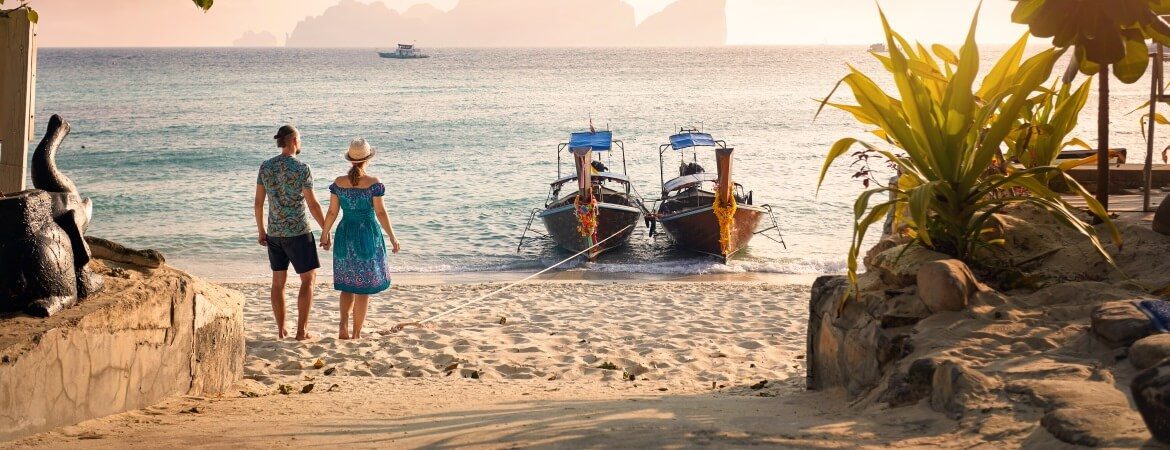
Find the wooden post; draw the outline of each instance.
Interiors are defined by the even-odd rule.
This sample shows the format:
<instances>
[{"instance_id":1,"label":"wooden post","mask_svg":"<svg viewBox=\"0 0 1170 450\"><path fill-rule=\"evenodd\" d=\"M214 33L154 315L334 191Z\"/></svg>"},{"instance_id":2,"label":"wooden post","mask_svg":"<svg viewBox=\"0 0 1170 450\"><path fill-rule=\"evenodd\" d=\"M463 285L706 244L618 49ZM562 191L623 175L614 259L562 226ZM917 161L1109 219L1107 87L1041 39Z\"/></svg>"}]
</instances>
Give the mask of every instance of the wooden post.
<instances>
[{"instance_id":1,"label":"wooden post","mask_svg":"<svg viewBox=\"0 0 1170 450\"><path fill-rule=\"evenodd\" d=\"M1110 65L1103 65L1098 75L1099 79L1098 146L1097 177L1097 199L1105 210L1108 211L1109 205L1109 124L1110 120L1109 113L1109 87Z\"/></svg>"},{"instance_id":2,"label":"wooden post","mask_svg":"<svg viewBox=\"0 0 1170 450\"><path fill-rule=\"evenodd\" d=\"M1160 43L1155 46L1156 52L1153 57L1151 72L1151 89L1147 128L1147 151L1143 173L1143 212L1151 212L1152 164L1152 158L1154 146L1155 122L1154 118L1157 112L1157 103L1161 100L1160 89L1164 80L1162 71L1164 47Z\"/></svg>"},{"instance_id":3,"label":"wooden post","mask_svg":"<svg viewBox=\"0 0 1170 450\"><path fill-rule=\"evenodd\" d=\"M31 139L34 121L36 57L36 25L29 20L26 8L9 12L7 17L0 17L0 192L11 193L24 190L27 171L28 144Z\"/></svg>"}]
</instances>

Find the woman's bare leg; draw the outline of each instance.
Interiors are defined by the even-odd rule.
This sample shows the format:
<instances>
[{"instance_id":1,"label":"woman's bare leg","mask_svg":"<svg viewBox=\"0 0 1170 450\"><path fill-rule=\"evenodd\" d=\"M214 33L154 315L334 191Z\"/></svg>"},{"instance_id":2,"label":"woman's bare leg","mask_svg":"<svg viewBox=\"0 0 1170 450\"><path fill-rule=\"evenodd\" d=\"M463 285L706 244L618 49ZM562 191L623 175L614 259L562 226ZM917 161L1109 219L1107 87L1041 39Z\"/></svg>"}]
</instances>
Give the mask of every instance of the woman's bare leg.
<instances>
[{"instance_id":1,"label":"woman's bare leg","mask_svg":"<svg viewBox=\"0 0 1170 450\"><path fill-rule=\"evenodd\" d=\"M369 301L369 295L355 295L353 302L353 337L357 339L361 338L361 333L367 313Z\"/></svg>"},{"instance_id":2,"label":"woman's bare leg","mask_svg":"<svg viewBox=\"0 0 1170 450\"><path fill-rule=\"evenodd\" d=\"M351 338L348 324L351 311L354 305L354 294L342 292L340 295L340 316L339 339L346 340Z\"/></svg>"}]
</instances>

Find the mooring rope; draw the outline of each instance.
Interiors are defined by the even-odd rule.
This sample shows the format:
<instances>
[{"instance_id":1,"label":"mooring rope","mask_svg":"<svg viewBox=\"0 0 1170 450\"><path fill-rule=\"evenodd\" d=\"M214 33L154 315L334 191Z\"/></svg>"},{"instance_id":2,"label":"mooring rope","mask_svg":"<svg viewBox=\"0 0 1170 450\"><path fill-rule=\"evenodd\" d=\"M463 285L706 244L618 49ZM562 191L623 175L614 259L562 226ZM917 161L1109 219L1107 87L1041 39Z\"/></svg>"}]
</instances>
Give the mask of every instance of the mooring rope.
<instances>
[{"instance_id":1,"label":"mooring rope","mask_svg":"<svg viewBox=\"0 0 1170 450\"><path fill-rule=\"evenodd\" d=\"M527 277L484 295L426 319L416 322L400 323L391 329L395 332L400 331L409 326L424 327L428 323L449 315L504 291L521 284L545 273L591 251L595 248L600 246L611 239L623 233L635 225L629 225L593 245L555 264Z\"/></svg>"}]
</instances>

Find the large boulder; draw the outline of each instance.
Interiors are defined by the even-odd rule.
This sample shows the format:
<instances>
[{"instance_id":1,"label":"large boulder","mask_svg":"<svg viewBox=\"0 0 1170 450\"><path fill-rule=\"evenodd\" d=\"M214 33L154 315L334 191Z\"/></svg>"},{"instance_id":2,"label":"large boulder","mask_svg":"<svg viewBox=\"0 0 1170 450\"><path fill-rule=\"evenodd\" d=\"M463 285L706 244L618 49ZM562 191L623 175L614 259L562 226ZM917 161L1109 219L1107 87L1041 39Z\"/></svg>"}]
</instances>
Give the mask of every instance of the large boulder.
<instances>
[{"instance_id":1,"label":"large boulder","mask_svg":"<svg viewBox=\"0 0 1170 450\"><path fill-rule=\"evenodd\" d=\"M1170 356L1170 334L1158 333L1141 339L1135 342L1130 348L1128 352L1128 357L1131 363L1139 370L1143 370L1152 367Z\"/></svg>"},{"instance_id":2,"label":"large boulder","mask_svg":"<svg viewBox=\"0 0 1170 450\"><path fill-rule=\"evenodd\" d=\"M1134 401L1147 427L1152 435L1161 442L1170 444L1170 360L1164 360L1157 365L1139 373L1133 380L1131 384L1131 389Z\"/></svg>"},{"instance_id":3,"label":"large boulder","mask_svg":"<svg viewBox=\"0 0 1170 450\"><path fill-rule=\"evenodd\" d=\"M1073 407L1056 409L1045 414L1041 420L1041 426L1056 438L1066 443L1081 446L1115 448L1139 448L1148 438L1140 423L1133 419L1134 413L1128 406L1109 405L1105 406L1089 405L1084 407Z\"/></svg>"},{"instance_id":4,"label":"large boulder","mask_svg":"<svg viewBox=\"0 0 1170 450\"><path fill-rule=\"evenodd\" d=\"M1091 312L1091 330L1108 344L1115 348L1127 346L1155 332L1155 327L1147 315L1131 300L1104 303Z\"/></svg>"},{"instance_id":5,"label":"large boulder","mask_svg":"<svg viewBox=\"0 0 1170 450\"><path fill-rule=\"evenodd\" d=\"M917 321L924 308L915 296L886 290L865 291L858 295L850 294L850 283L843 277L822 277L813 284L810 306L810 319L807 345L808 365L807 384L811 391L842 386L852 396L859 395L880 384L885 367L911 353L910 330L906 325ZM897 306L905 301L906 306Z\"/></svg>"},{"instance_id":6,"label":"large boulder","mask_svg":"<svg viewBox=\"0 0 1170 450\"><path fill-rule=\"evenodd\" d=\"M1166 196L1162 201L1156 211L1152 223L1152 227L1155 232L1165 235L1170 235L1170 196Z\"/></svg>"},{"instance_id":7,"label":"large boulder","mask_svg":"<svg viewBox=\"0 0 1170 450\"><path fill-rule=\"evenodd\" d=\"M1041 426L1056 438L1066 443L1087 446L1132 447L1140 445L1146 434L1139 424L1135 413L1130 409L1127 396L1112 383L1100 381L1051 379L1031 379L1009 382L1005 390L1026 403L1042 408L1045 413L1041 420Z\"/></svg>"},{"instance_id":8,"label":"large boulder","mask_svg":"<svg viewBox=\"0 0 1170 450\"><path fill-rule=\"evenodd\" d=\"M979 283L966 264L956 259L948 259L922 263L916 274L917 288L918 295L931 312L958 311L965 309L970 299L977 293L987 289Z\"/></svg>"}]
</instances>

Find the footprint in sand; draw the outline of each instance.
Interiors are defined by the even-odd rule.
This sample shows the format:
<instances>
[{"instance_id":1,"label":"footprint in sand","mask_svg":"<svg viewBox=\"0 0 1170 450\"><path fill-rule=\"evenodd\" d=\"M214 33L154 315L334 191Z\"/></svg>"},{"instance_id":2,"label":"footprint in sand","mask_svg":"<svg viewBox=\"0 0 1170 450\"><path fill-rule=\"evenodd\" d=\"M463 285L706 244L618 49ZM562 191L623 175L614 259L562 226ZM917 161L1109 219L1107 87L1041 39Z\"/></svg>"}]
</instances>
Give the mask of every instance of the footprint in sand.
<instances>
[{"instance_id":1,"label":"footprint in sand","mask_svg":"<svg viewBox=\"0 0 1170 450\"><path fill-rule=\"evenodd\" d=\"M764 347L764 344L760 343L756 341L743 341L736 344L740 347L745 349L752 350L758 349Z\"/></svg>"}]
</instances>

